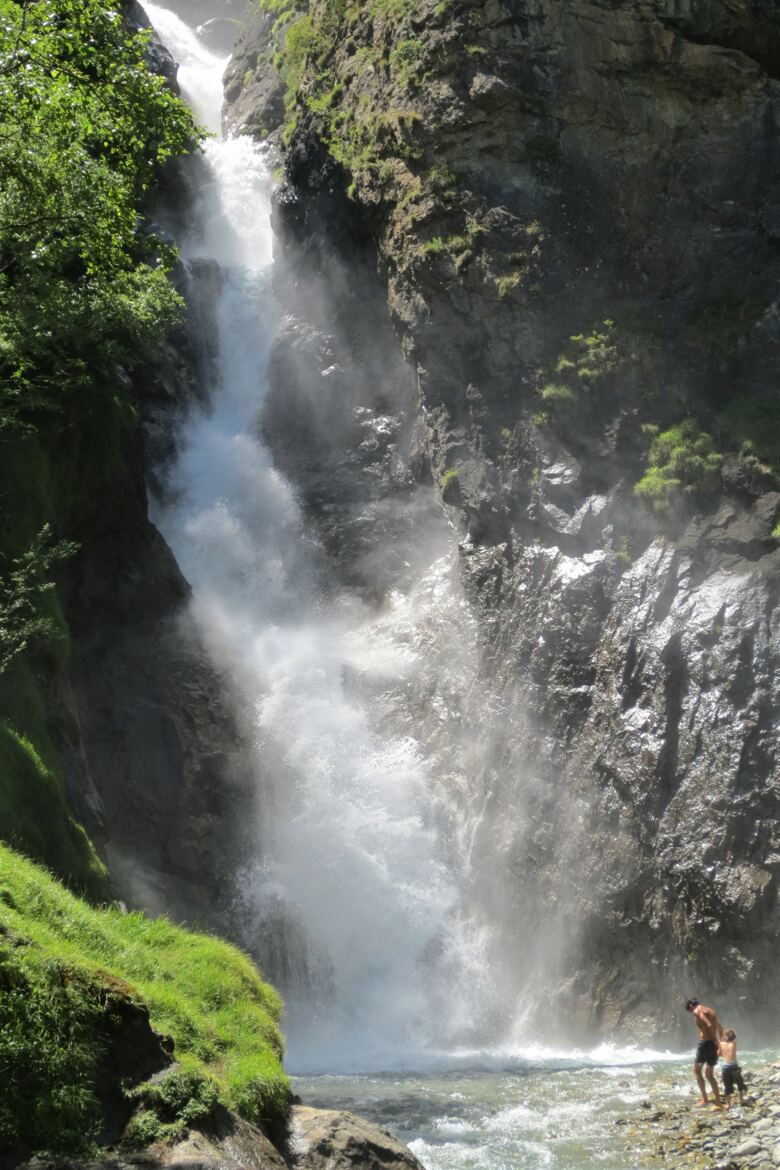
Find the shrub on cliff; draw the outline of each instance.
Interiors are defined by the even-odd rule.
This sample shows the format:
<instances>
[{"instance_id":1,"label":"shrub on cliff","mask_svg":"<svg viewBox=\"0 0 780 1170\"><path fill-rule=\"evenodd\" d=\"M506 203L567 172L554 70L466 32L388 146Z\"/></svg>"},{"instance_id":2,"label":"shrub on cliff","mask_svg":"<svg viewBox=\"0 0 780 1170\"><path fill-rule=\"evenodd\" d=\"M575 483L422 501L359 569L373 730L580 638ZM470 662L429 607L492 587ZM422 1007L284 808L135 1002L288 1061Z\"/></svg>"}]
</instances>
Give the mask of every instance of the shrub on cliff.
<instances>
[{"instance_id":1,"label":"shrub on cliff","mask_svg":"<svg viewBox=\"0 0 780 1170\"><path fill-rule=\"evenodd\" d=\"M205 1119L217 1099L276 1135L286 1125L290 1087L281 1066L283 1043L278 1024L282 1006L278 994L263 981L250 959L225 942L140 914L92 908L69 892L41 868L0 845L0 1113L0 1148L86 1153L100 1127L99 1080L104 1074L105 1012L117 990L147 1006L154 1030L173 1039L181 1071L167 1086L135 1091L147 1121L135 1130L161 1136L149 1119L172 1127L162 1135L175 1136L185 1125Z\"/></svg>"},{"instance_id":2,"label":"shrub on cliff","mask_svg":"<svg viewBox=\"0 0 780 1170\"><path fill-rule=\"evenodd\" d=\"M718 422L722 436L729 444L737 449L743 458L756 460L773 472L776 476L780 476L780 403L743 395L735 396L719 417Z\"/></svg>"},{"instance_id":3,"label":"shrub on cliff","mask_svg":"<svg viewBox=\"0 0 780 1170\"><path fill-rule=\"evenodd\" d=\"M655 511L662 514L669 512L677 501L683 497L700 498L712 492L718 486L722 456L714 450L713 436L701 430L693 420L685 421L653 436L649 452L647 470L635 486L636 493L650 502ZM648 427L650 434L656 429Z\"/></svg>"},{"instance_id":4,"label":"shrub on cliff","mask_svg":"<svg viewBox=\"0 0 780 1170\"><path fill-rule=\"evenodd\" d=\"M76 547L72 542L53 542L50 526L45 525L28 549L6 567L0 557L0 674L7 670L16 657L32 644L62 640L66 635L56 617L46 611L46 601L55 588L50 578L54 565L74 554Z\"/></svg>"},{"instance_id":5,"label":"shrub on cliff","mask_svg":"<svg viewBox=\"0 0 780 1170\"><path fill-rule=\"evenodd\" d=\"M564 413L582 402L595 386L601 385L620 365L624 359L619 346L614 320L606 319L595 324L590 330L570 336L565 352L559 354L551 370L540 371L542 382L539 392L542 400L550 407Z\"/></svg>"}]
</instances>

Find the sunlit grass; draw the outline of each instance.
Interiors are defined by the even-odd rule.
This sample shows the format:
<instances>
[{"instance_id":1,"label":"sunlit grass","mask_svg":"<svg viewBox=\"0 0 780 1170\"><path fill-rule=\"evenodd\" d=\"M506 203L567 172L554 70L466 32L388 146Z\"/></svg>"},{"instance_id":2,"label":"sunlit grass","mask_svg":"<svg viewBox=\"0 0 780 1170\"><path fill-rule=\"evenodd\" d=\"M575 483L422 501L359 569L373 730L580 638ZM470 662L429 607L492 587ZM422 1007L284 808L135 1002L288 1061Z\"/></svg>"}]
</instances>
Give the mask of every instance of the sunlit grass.
<instances>
[{"instance_id":1,"label":"sunlit grass","mask_svg":"<svg viewBox=\"0 0 780 1170\"><path fill-rule=\"evenodd\" d=\"M183 1067L213 1079L224 1102L246 1117L273 1131L282 1124L288 1110L289 1086L281 1065L284 1043L278 1026L283 1004L277 992L263 981L253 962L238 949L217 938L188 931L163 918L151 919L141 913L124 913L115 908L95 909L72 894L45 871L6 847L0 845L0 958L5 949L3 935L35 945L13 947L14 962L23 964L33 984L48 962L64 963L97 980L109 976L128 985L129 992L147 1005L154 1030L174 1038L176 1059ZM0 1064L4 1055L0 1034Z\"/></svg>"}]
</instances>

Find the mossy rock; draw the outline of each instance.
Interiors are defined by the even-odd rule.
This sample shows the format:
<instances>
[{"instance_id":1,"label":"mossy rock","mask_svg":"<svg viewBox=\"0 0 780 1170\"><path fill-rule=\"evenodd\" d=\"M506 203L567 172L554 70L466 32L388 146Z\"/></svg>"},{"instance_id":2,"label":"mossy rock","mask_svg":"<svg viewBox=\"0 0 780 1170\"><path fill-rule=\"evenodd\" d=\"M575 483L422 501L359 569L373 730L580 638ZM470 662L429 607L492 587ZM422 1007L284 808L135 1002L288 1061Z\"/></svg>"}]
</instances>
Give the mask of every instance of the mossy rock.
<instances>
[{"instance_id":1,"label":"mossy rock","mask_svg":"<svg viewBox=\"0 0 780 1170\"><path fill-rule=\"evenodd\" d=\"M248 957L222 940L188 931L165 920L111 908L95 909L71 893L43 869L0 844L0 1038L0 1067L5 1085L0 1108L0 1149L86 1154L96 1142L115 1139L133 1107L155 1113L161 1126L181 1127L204 1119L217 1101L256 1124L277 1141L285 1133L290 1097L288 1080L282 1069L281 1001ZM172 1049L181 1070L164 1090L149 1087L119 1106L115 1087L122 1081L136 1086L169 1061Z\"/></svg>"}]
</instances>

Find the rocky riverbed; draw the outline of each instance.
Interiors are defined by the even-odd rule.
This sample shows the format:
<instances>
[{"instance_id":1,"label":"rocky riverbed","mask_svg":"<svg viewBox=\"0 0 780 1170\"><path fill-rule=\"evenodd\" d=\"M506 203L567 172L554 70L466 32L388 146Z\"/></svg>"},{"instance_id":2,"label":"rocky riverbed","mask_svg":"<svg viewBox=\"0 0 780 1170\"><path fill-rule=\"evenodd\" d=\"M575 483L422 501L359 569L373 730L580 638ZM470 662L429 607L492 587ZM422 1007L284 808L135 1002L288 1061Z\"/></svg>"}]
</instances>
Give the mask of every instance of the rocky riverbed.
<instances>
[{"instance_id":1,"label":"rocky riverbed","mask_svg":"<svg viewBox=\"0 0 780 1170\"><path fill-rule=\"evenodd\" d=\"M683 1167L694 1167L698 1170L771 1170L780 1165L780 1066L771 1066L744 1072L748 1090L745 1107L735 1105L730 1109L711 1107L691 1109L690 1099L643 1100L640 1107L645 1110L645 1117L619 1119L618 1123L628 1125L632 1145L647 1151L649 1165Z\"/></svg>"},{"instance_id":2,"label":"rocky riverbed","mask_svg":"<svg viewBox=\"0 0 780 1170\"><path fill-rule=\"evenodd\" d=\"M647 1061L636 1061L643 1053L603 1045L592 1053L557 1054L531 1050L513 1063L504 1052L502 1066L488 1069L485 1053L482 1068L440 1070L420 1073L295 1078L295 1090L309 1103L327 1111L351 1112L390 1132L409 1148L426 1170L629 1170L757 1170L776 1166L780 1096L780 1070L771 1066L777 1056L773 1050L744 1054L743 1063L750 1104L727 1113L698 1107L690 1056L646 1052Z\"/></svg>"}]
</instances>

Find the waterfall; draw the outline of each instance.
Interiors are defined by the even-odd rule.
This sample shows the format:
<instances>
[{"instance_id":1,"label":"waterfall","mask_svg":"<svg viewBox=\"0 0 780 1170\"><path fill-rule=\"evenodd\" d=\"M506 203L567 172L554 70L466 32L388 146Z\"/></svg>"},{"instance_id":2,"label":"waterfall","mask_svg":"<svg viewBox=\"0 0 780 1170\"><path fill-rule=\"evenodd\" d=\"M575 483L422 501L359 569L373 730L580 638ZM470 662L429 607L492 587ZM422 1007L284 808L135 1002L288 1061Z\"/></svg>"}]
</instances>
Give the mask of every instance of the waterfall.
<instances>
[{"instance_id":1,"label":"waterfall","mask_svg":"<svg viewBox=\"0 0 780 1170\"><path fill-rule=\"evenodd\" d=\"M458 921L456 884L424 753L410 730L381 728L369 701L347 679L362 673L373 691L418 669L420 656L408 631L423 619L447 625L468 616L451 594L452 567L443 517L440 542L415 587L377 613L345 590L323 584L320 554L295 497L261 438L258 422L265 393L268 350L278 323L271 283L270 177L264 149L247 137L213 138L203 147L208 174L201 196L202 216L179 243L184 262L209 259L222 270L221 290L214 308L217 342L206 406L192 408L179 433L177 456L154 516L193 589L193 608L206 648L251 711L253 760L262 814L255 861L240 876L238 894L246 927L244 939L287 995L286 1027L292 1068L382 1067L414 1060L413 1052L449 1043L473 1013L468 994L479 995L483 969L479 931L467 936ZM176 14L149 2L145 11L180 65L180 87L202 121L214 131L219 127L224 60L207 51Z\"/></svg>"}]
</instances>

